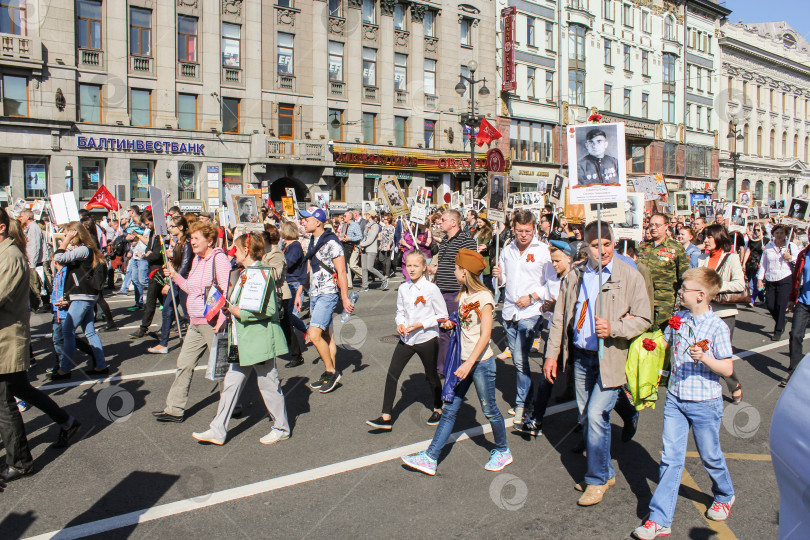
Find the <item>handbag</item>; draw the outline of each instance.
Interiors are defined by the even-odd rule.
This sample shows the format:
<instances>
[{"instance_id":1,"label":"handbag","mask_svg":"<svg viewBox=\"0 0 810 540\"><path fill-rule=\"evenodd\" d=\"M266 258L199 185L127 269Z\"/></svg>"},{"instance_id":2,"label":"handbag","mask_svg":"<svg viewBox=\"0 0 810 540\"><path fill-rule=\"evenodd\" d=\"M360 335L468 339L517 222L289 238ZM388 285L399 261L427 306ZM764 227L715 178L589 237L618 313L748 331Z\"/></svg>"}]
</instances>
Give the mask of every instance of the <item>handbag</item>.
<instances>
[{"instance_id":1,"label":"handbag","mask_svg":"<svg viewBox=\"0 0 810 540\"><path fill-rule=\"evenodd\" d=\"M434 238L434 240L429 247L431 255L434 256L438 255L439 249L439 244Z\"/></svg>"},{"instance_id":2,"label":"handbag","mask_svg":"<svg viewBox=\"0 0 810 540\"><path fill-rule=\"evenodd\" d=\"M226 295L221 288L218 283L215 264L216 255L213 255L211 263L213 280L212 284L204 288L204 293L203 297L207 305L211 297L213 288L218 294L218 299L213 302L211 306L212 310L205 312L205 318L211 326L216 326L218 316L226 302ZM206 309L210 306L206 305Z\"/></svg>"},{"instance_id":3,"label":"handbag","mask_svg":"<svg viewBox=\"0 0 810 540\"><path fill-rule=\"evenodd\" d=\"M748 304L751 300L751 292L747 280L744 280L744 290L741 292L737 292L721 293L717 295L713 301L718 304ZM718 274L728 258L731 254L725 254L725 255L716 269Z\"/></svg>"},{"instance_id":4,"label":"handbag","mask_svg":"<svg viewBox=\"0 0 810 540\"><path fill-rule=\"evenodd\" d=\"M209 347L209 358L205 376L207 380L218 381L223 380L229 368L231 352L229 342L228 329L229 325L226 323L220 331L216 333Z\"/></svg>"}]
</instances>

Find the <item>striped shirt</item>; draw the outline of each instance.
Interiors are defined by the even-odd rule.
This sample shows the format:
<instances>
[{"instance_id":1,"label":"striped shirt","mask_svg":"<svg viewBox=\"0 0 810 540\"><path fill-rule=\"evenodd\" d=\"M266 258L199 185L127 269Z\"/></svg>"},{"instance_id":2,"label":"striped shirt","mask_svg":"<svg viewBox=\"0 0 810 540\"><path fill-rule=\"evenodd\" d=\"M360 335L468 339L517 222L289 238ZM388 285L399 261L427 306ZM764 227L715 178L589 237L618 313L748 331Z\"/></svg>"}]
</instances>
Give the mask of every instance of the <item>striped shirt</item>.
<instances>
[{"instance_id":1,"label":"striped shirt","mask_svg":"<svg viewBox=\"0 0 810 540\"><path fill-rule=\"evenodd\" d=\"M686 401L704 401L722 397L722 387L719 381L719 375L713 371L703 363L694 361L687 351L689 347L696 344L716 359L728 359L733 355L729 328L718 315L711 311L694 318L689 311L684 310L674 314L681 318L681 326L677 332L668 326L664 332L664 338L672 346L671 373L668 390L680 399Z\"/></svg>"},{"instance_id":2,"label":"striped shirt","mask_svg":"<svg viewBox=\"0 0 810 540\"><path fill-rule=\"evenodd\" d=\"M187 279L178 274L173 280L187 295L186 308L191 324L200 325L205 325L209 324L204 315L205 303L205 289L214 283L213 270L216 269L216 282L223 294L227 296L231 266L230 262L221 248L216 248L204 259L199 256L195 256ZM220 312L217 324L221 323L225 316Z\"/></svg>"},{"instance_id":3,"label":"striped shirt","mask_svg":"<svg viewBox=\"0 0 810 540\"><path fill-rule=\"evenodd\" d=\"M464 248L477 251L477 247L476 243L468 233L461 230L453 237L448 236L442 241L439 247L437 266L434 282L439 288L442 294L452 293L456 293L460 291L460 285L455 276L455 259L460 249Z\"/></svg>"}]
</instances>

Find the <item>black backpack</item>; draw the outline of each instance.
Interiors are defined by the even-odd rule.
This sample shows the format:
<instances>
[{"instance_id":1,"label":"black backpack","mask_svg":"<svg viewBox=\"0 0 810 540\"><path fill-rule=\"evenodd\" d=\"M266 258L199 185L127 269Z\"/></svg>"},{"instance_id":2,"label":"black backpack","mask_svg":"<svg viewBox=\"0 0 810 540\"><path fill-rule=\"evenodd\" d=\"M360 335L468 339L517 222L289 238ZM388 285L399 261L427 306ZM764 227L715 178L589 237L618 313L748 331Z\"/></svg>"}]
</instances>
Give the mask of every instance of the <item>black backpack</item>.
<instances>
[{"instance_id":1,"label":"black backpack","mask_svg":"<svg viewBox=\"0 0 810 540\"><path fill-rule=\"evenodd\" d=\"M111 255L114 257L122 257L126 254L127 244L126 238L123 234L114 240L111 251Z\"/></svg>"}]
</instances>

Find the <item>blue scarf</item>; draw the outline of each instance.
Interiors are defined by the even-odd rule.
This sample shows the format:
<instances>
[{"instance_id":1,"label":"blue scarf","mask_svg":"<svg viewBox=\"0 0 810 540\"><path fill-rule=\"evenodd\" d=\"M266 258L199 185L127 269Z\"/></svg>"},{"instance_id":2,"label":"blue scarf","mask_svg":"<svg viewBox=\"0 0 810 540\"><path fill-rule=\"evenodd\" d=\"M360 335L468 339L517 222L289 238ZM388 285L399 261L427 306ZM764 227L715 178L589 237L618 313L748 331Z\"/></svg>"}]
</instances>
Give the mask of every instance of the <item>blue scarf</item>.
<instances>
[{"instance_id":1,"label":"blue scarf","mask_svg":"<svg viewBox=\"0 0 810 540\"><path fill-rule=\"evenodd\" d=\"M445 360L444 369L445 381L442 392L441 398L443 402L452 403L455 397L455 389L460 380L454 373L461 366L461 354L460 333L458 311L449 315L449 320L455 323L454 327L451 331L449 343Z\"/></svg>"},{"instance_id":2,"label":"blue scarf","mask_svg":"<svg viewBox=\"0 0 810 540\"><path fill-rule=\"evenodd\" d=\"M318 239L317 243L314 242L314 237L310 238L309 244L305 258L310 261L311 269L312 267L313 274L319 271L321 264L316 255L317 253L328 241L333 239L339 243L340 241L335 233L330 231L325 231ZM333 267L331 268L327 268L331 273L335 274L337 270Z\"/></svg>"}]
</instances>

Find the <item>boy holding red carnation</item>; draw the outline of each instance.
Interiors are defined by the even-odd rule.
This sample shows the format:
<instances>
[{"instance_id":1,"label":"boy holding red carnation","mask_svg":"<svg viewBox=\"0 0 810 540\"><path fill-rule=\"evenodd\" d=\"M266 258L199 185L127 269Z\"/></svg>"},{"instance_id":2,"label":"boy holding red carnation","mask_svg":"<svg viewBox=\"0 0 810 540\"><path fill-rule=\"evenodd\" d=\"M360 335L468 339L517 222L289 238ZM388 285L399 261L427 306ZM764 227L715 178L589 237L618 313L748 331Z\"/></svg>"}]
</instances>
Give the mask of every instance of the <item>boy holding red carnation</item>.
<instances>
[{"instance_id":1,"label":"boy holding red carnation","mask_svg":"<svg viewBox=\"0 0 810 540\"><path fill-rule=\"evenodd\" d=\"M722 280L717 272L706 267L698 267L687 271L680 289L681 305L686 308L673 316L664 332L664 337L668 347L672 347L671 372L664 415L663 438L663 450L659 472L659 482L651 501L649 519L633 531L634 538L648 540L669 535L684 464L690 426L702 461L713 482L714 502L705 515L710 519L723 522L728 517L735 500L734 491L719 440L719 434L723 411L722 391L719 376L730 376L733 371L732 350L728 326L709 308L709 303L720 290Z\"/></svg>"}]
</instances>

